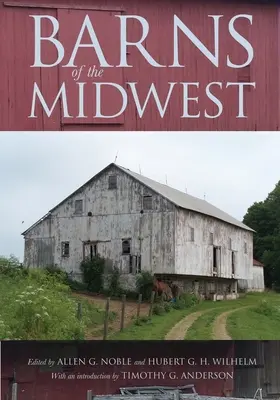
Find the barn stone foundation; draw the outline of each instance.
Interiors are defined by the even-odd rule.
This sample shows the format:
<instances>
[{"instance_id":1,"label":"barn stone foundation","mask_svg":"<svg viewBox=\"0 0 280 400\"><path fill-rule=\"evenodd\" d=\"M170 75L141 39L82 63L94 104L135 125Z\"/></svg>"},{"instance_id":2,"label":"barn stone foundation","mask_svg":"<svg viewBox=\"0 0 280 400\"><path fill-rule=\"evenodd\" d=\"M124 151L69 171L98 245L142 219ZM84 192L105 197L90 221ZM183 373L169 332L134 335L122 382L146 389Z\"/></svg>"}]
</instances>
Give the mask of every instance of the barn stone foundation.
<instances>
[{"instance_id":1,"label":"barn stone foundation","mask_svg":"<svg viewBox=\"0 0 280 400\"><path fill-rule=\"evenodd\" d=\"M238 281L218 278L214 279L206 277L205 278L201 277L187 276L156 275L156 278L161 280L169 284L176 284L179 288L180 292L195 294L202 299L215 301L224 300L233 300L239 298L238 289ZM130 292L135 292L136 290L137 275L131 274L120 274L119 279L120 288ZM103 283L105 290L109 287L112 274L110 273L106 273L103 279ZM75 274L72 279L82 282L82 274Z\"/></svg>"},{"instance_id":2,"label":"barn stone foundation","mask_svg":"<svg viewBox=\"0 0 280 400\"><path fill-rule=\"evenodd\" d=\"M181 292L195 294L202 299L217 301L222 300L233 300L238 298L237 280L231 280L216 278L218 279L205 278L189 276L182 276L156 275L157 278L169 284L174 284L178 286ZM129 274L120 274L120 287L125 290L133 292L136 291L136 280L137 275ZM110 280L111 274L107 274L104 278L104 287L108 288Z\"/></svg>"},{"instance_id":3,"label":"barn stone foundation","mask_svg":"<svg viewBox=\"0 0 280 400\"><path fill-rule=\"evenodd\" d=\"M175 276L162 275L157 277L167 283L172 283L178 286L181 291L187 293L191 293L196 295L203 299L216 301L221 300L233 300L239 298L237 284L237 280L231 279L233 280L226 279L205 277L183 276Z\"/></svg>"}]
</instances>

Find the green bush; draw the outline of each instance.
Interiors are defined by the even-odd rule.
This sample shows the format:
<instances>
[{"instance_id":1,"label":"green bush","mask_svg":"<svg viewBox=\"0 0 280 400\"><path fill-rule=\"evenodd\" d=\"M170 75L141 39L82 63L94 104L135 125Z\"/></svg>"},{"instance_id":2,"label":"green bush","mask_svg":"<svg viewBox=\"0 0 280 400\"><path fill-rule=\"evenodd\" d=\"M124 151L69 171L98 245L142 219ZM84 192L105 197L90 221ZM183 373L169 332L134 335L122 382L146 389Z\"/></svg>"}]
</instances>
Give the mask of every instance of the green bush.
<instances>
[{"instance_id":1,"label":"green bush","mask_svg":"<svg viewBox=\"0 0 280 400\"><path fill-rule=\"evenodd\" d=\"M154 304L153 309L153 314L155 315L159 315L159 316L164 314L165 313L165 309L163 305L159 304Z\"/></svg>"},{"instance_id":2,"label":"green bush","mask_svg":"<svg viewBox=\"0 0 280 400\"><path fill-rule=\"evenodd\" d=\"M137 276L136 284L138 292L138 293L142 294L143 301L144 300L150 300L153 289L153 276L150 272L146 271L145 271L138 275Z\"/></svg>"},{"instance_id":3,"label":"green bush","mask_svg":"<svg viewBox=\"0 0 280 400\"><path fill-rule=\"evenodd\" d=\"M87 290L87 285L85 283L76 281L69 278L68 277L67 283L71 290L79 292L86 292Z\"/></svg>"},{"instance_id":4,"label":"green bush","mask_svg":"<svg viewBox=\"0 0 280 400\"><path fill-rule=\"evenodd\" d=\"M83 276L84 283L86 284L87 290L94 293L98 293L102 292L103 286L103 276L105 268L105 259L98 255L91 259L86 259L81 262L81 269Z\"/></svg>"},{"instance_id":5,"label":"green bush","mask_svg":"<svg viewBox=\"0 0 280 400\"><path fill-rule=\"evenodd\" d=\"M190 308L199 303L199 301L198 297L192 294L184 293L182 294L181 294L179 298L176 302L172 303L172 306L173 308L178 310Z\"/></svg>"},{"instance_id":6,"label":"green bush","mask_svg":"<svg viewBox=\"0 0 280 400\"><path fill-rule=\"evenodd\" d=\"M23 276L15 278L0 273L0 301L1 305L0 316L0 339L43 340L79 340L85 338L86 327L99 326L104 322L104 311L97 308L94 304L82 299L77 299L72 296L70 288L66 285L57 280L44 269L32 269L28 271L28 276ZM82 304L82 312L81 321L77 318L78 303ZM112 319L116 317L111 312L108 318Z\"/></svg>"},{"instance_id":7,"label":"green bush","mask_svg":"<svg viewBox=\"0 0 280 400\"><path fill-rule=\"evenodd\" d=\"M61 282L61 283L68 284L68 276L66 272L61 270L59 267L50 265L52 266L48 266L45 268L48 275L52 276L57 280Z\"/></svg>"},{"instance_id":8,"label":"green bush","mask_svg":"<svg viewBox=\"0 0 280 400\"><path fill-rule=\"evenodd\" d=\"M26 271L22 266L20 262L15 256L12 255L9 257L0 256L0 274L16 278L21 276L25 274Z\"/></svg>"},{"instance_id":9,"label":"green bush","mask_svg":"<svg viewBox=\"0 0 280 400\"><path fill-rule=\"evenodd\" d=\"M118 268L114 267L113 271L109 279L109 281L108 292L109 296L119 296L123 293L122 292L120 285L120 272Z\"/></svg>"},{"instance_id":10,"label":"green bush","mask_svg":"<svg viewBox=\"0 0 280 400\"><path fill-rule=\"evenodd\" d=\"M186 305L187 304L183 301L179 299L180 300L175 301L177 302L172 303L172 308L176 309L177 310L181 310L187 308Z\"/></svg>"},{"instance_id":11,"label":"green bush","mask_svg":"<svg viewBox=\"0 0 280 400\"><path fill-rule=\"evenodd\" d=\"M165 312L170 312L172 308L172 305L169 303L165 302L163 305Z\"/></svg>"},{"instance_id":12,"label":"green bush","mask_svg":"<svg viewBox=\"0 0 280 400\"><path fill-rule=\"evenodd\" d=\"M280 312L279 308L271 304L267 301L266 300L262 300L257 306L252 309L255 312L262 315L278 320L280 320Z\"/></svg>"},{"instance_id":13,"label":"green bush","mask_svg":"<svg viewBox=\"0 0 280 400\"><path fill-rule=\"evenodd\" d=\"M183 302L184 303L186 308L192 307L193 306L199 303L199 298L195 295L194 294L182 293L180 296L179 300Z\"/></svg>"}]
</instances>

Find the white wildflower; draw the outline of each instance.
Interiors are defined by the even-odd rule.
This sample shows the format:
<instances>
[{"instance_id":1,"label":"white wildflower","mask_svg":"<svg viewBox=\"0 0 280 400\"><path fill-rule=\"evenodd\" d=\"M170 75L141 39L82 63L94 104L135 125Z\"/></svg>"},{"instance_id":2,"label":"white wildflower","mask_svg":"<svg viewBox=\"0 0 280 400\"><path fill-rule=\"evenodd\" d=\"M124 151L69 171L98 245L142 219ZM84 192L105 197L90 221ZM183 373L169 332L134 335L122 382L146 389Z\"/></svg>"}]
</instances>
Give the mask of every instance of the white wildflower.
<instances>
[{"instance_id":1,"label":"white wildflower","mask_svg":"<svg viewBox=\"0 0 280 400\"><path fill-rule=\"evenodd\" d=\"M48 317L49 317L48 311L47 313L45 310L44 315Z\"/></svg>"},{"instance_id":2,"label":"white wildflower","mask_svg":"<svg viewBox=\"0 0 280 400\"><path fill-rule=\"evenodd\" d=\"M28 305L29 304L32 304L34 302L31 300L27 300Z\"/></svg>"},{"instance_id":3,"label":"white wildflower","mask_svg":"<svg viewBox=\"0 0 280 400\"><path fill-rule=\"evenodd\" d=\"M37 314L34 315L38 318L41 318L41 315L37 313Z\"/></svg>"}]
</instances>

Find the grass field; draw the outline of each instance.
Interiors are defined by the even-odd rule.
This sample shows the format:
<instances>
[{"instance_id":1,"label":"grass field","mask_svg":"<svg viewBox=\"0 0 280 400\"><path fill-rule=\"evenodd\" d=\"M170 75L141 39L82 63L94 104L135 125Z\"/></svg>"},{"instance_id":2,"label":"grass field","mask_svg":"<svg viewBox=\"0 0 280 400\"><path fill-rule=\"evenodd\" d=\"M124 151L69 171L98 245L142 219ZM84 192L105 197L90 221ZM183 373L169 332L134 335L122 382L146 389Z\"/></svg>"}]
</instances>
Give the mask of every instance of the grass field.
<instances>
[{"instance_id":1,"label":"grass field","mask_svg":"<svg viewBox=\"0 0 280 400\"><path fill-rule=\"evenodd\" d=\"M229 315L227 323L227 328L230 335L233 339L247 339L249 338L253 340L271 340L280 339L280 304L278 300L274 307L272 307L266 303L257 307L240 310L239 312Z\"/></svg>"},{"instance_id":2,"label":"grass field","mask_svg":"<svg viewBox=\"0 0 280 400\"><path fill-rule=\"evenodd\" d=\"M167 303L163 304L159 303L154 305L154 313L158 307L157 315L148 318L149 304L143 304L139 320L135 321L137 302L127 303L125 330L120 332L121 301L112 301L109 316L109 340L164 340L167 335L173 339L202 340L221 339L220 332L225 332L225 338L267 340L280 339L280 294L269 292L250 294L233 301L220 301L216 302L206 301L199 302L190 295L181 300L172 307ZM94 339L102 337L104 318L104 307L107 299L95 298L91 296L78 296L73 293L65 280L42 269L29 271L18 268L4 269L0 270L0 339L43 340L72 340L89 338ZM82 313L78 315L78 303L82 306Z\"/></svg>"},{"instance_id":3,"label":"grass field","mask_svg":"<svg viewBox=\"0 0 280 400\"><path fill-rule=\"evenodd\" d=\"M168 332L183 318L197 311L201 311L202 315L193 323L186 333L185 339L190 340L208 340L215 339L213 336L213 326L216 319L219 315L227 311L237 310L229 315L227 322L227 329L232 339L280 339L280 295L272 292L260 293L249 294L244 297L234 301L228 301L210 302L206 301L188 309L180 310L172 310L163 316L153 316L150 321L145 321L140 325L132 325L120 333L111 334L110 339L115 340L151 340L155 339L160 340L164 339Z\"/></svg>"}]
</instances>

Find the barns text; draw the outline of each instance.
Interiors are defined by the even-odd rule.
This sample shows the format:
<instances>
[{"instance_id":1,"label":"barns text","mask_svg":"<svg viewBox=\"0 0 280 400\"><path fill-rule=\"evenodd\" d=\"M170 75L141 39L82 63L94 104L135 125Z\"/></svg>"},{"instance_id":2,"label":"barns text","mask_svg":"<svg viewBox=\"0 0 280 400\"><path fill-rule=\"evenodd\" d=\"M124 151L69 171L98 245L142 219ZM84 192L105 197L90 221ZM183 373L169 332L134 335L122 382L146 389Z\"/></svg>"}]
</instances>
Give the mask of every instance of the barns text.
<instances>
[{"instance_id":1,"label":"barns text","mask_svg":"<svg viewBox=\"0 0 280 400\"><path fill-rule=\"evenodd\" d=\"M201 72L198 65L198 73L201 78L194 82L179 81L164 82L159 78L161 69L189 68L181 62L182 54L181 48L185 45L181 38L179 44L179 35L183 34L208 61L215 69L244 70L252 64L254 57L254 48L247 38L240 34L234 23L241 20L250 26L254 22L251 14L240 14L232 17L227 24L227 31L229 35L239 46L245 56L243 60L238 63L234 55L227 53L221 62L220 24L224 15L208 15L213 27L213 47L212 51L192 31L178 16L173 15L172 59L169 64L159 63L160 54L152 54L145 45L150 31L149 23L145 18L135 15L115 15L119 22L119 58L118 63L109 62L110 56L102 46L90 16L86 14L73 47L70 52L69 44L63 42L59 35L61 27L58 19L49 15L30 15L34 22L34 61L31 68L68 68L70 72L69 79L59 82L54 98L46 100L40 84L34 82L32 94L30 118L37 118L38 109L37 105L41 106L47 116L51 117L55 109L61 106L63 118L70 119L85 119L89 118L102 119L119 119L132 104L136 111L139 118L144 116L151 104L163 119L173 100L180 98L180 118L217 118L222 115L228 98L235 99L235 118L247 118L244 102L246 92L256 88L256 82L252 82L250 76L226 82L223 76L211 82L205 82L202 67ZM120 83L118 70L136 67L130 57L132 47L138 51L149 66L158 69L157 83L152 82L148 83L145 76L145 84L138 77L139 72L134 74L138 81ZM129 38L128 21L133 21L142 29L139 37L133 43ZM47 63L43 61L43 44L50 46L55 50L53 59ZM108 82L104 81L105 72L113 68L116 72L116 82L112 77ZM105 107L114 91L115 105L109 110ZM87 65L78 62L80 51L84 56L87 48ZM51 24L51 34L44 36L43 23ZM97 58L98 65L96 73L92 74L95 68L91 62L93 57ZM199 106L201 97L203 97L203 110ZM233 103L230 99L230 110L232 114ZM90 42L85 44L85 37L90 38ZM77 95L73 101L73 93ZM195 60L189 59L189 64Z\"/></svg>"}]
</instances>

